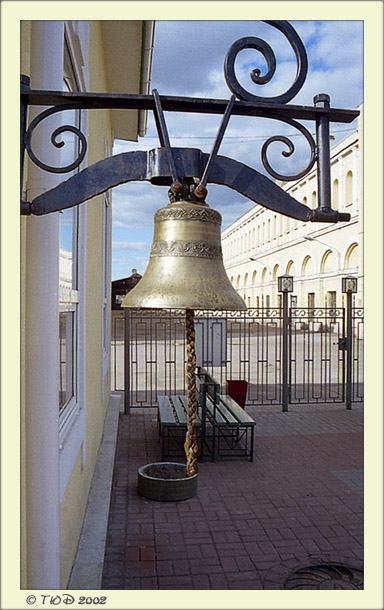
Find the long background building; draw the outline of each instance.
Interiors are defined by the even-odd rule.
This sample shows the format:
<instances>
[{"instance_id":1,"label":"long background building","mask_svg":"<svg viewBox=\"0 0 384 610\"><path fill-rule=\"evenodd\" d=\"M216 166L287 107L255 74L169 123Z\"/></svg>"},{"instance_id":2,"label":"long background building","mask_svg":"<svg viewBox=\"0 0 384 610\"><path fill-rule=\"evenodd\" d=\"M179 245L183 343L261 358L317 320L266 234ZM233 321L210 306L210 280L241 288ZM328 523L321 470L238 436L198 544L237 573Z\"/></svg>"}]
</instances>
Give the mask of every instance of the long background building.
<instances>
[{"instance_id":1,"label":"long background building","mask_svg":"<svg viewBox=\"0 0 384 610\"><path fill-rule=\"evenodd\" d=\"M248 307L273 307L278 306L277 277L287 272L294 277L294 291L290 301L300 307L330 307L343 305L344 297L341 293L341 277L352 274L358 277L358 292L355 296L355 306L363 305L363 189L363 165L361 141L363 122L362 106L357 130L331 149L331 187L332 209L351 214L351 221L334 224L303 222L275 213L257 204L222 232L223 257L227 273L233 285L244 299ZM317 175L316 165L307 176L294 182L280 183L284 190L297 200L312 208L317 207Z\"/></svg>"}]
</instances>

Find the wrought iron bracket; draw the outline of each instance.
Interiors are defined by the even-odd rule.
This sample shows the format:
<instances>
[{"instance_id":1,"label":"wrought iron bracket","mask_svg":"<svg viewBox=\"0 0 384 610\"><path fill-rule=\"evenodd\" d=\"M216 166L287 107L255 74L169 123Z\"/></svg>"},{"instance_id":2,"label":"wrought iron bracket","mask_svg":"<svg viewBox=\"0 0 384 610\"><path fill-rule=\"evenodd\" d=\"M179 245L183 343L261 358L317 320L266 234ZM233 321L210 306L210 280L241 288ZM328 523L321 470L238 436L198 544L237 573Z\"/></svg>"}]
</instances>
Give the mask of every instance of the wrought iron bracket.
<instances>
[{"instance_id":1,"label":"wrought iron bracket","mask_svg":"<svg viewBox=\"0 0 384 610\"><path fill-rule=\"evenodd\" d=\"M227 185L259 204L297 219L319 222L349 221L350 215L339 213L331 209L329 127L331 122L351 123L359 114L358 110L335 109L330 107L329 95L321 94L315 97L313 106L287 105L303 86L307 74L308 64L305 48L292 26L286 21L266 21L286 36L294 51L297 62L297 71L294 83L285 93L273 98L262 98L248 92L238 83L235 72L236 55L245 48L252 48L263 54L269 68L265 76L256 68L250 75L253 83L264 84L270 81L275 72L276 60L271 47L263 40L253 37L246 37L235 42L228 51L224 66L226 82L233 94L230 100L161 96L155 90L152 95L88 93L30 90L28 77L21 76L21 187L23 183L23 170L25 151L36 165L45 171L62 174L70 172L79 167L86 153L87 141L83 133L72 125L61 125L51 134L51 142L56 148L64 145L56 137L67 131L73 132L80 140L78 159L64 168L50 167L35 156L32 145L32 133L46 118L66 110L122 109L149 110L154 112L161 148L156 151L127 153L96 163L33 201L21 203L21 213L41 215L76 205L119 184L133 180L148 180L155 184L171 184L180 192L179 185L188 178L193 179L195 197L205 197L207 182ZM318 168L318 207L314 210L298 202L277 185L259 172L233 160L216 155L231 115L274 119L298 129L308 142L310 149L310 160L307 167L293 175L283 175L273 169L268 160L268 146L278 140L289 148L281 154L288 158L294 151L294 144L285 136L272 136L262 146L262 161L266 170L273 178L284 181L297 180L307 175L317 161ZM209 158L199 150L171 148L162 111L222 114L223 118L213 149ZM49 106L33 119L27 127L27 115L29 106ZM314 121L316 128L316 143L308 130L297 120Z\"/></svg>"}]
</instances>

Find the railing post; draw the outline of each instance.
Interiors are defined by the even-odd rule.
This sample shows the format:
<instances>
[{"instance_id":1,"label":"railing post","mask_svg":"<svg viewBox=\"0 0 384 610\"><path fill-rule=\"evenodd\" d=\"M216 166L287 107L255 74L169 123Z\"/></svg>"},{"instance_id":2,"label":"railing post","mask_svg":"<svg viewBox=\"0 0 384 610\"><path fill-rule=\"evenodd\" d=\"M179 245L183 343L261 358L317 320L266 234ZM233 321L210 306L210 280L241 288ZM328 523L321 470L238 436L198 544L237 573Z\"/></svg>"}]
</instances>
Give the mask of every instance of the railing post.
<instances>
[{"instance_id":1,"label":"railing post","mask_svg":"<svg viewBox=\"0 0 384 610\"><path fill-rule=\"evenodd\" d=\"M128 415L130 408L130 312L129 308L125 308L124 311L124 413Z\"/></svg>"},{"instance_id":2,"label":"railing post","mask_svg":"<svg viewBox=\"0 0 384 610\"><path fill-rule=\"evenodd\" d=\"M352 293L347 293L347 306L346 337L346 408L351 410L352 406L352 351L353 345L352 312Z\"/></svg>"},{"instance_id":3,"label":"railing post","mask_svg":"<svg viewBox=\"0 0 384 610\"><path fill-rule=\"evenodd\" d=\"M288 293L293 291L293 277L287 274L278 277L278 291L283 293L282 302L283 300L283 334L282 357L282 411L287 412L289 403L290 393L288 373L289 360L288 337L289 326L288 307Z\"/></svg>"},{"instance_id":4,"label":"railing post","mask_svg":"<svg viewBox=\"0 0 384 610\"><path fill-rule=\"evenodd\" d=\"M283 296L283 343L282 366L282 412L288 412L289 396L288 371L288 293L284 291Z\"/></svg>"},{"instance_id":5,"label":"railing post","mask_svg":"<svg viewBox=\"0 0 384 610\"><path fill-rule=\"evenodd\" d=\"M346 349L346 408L350 410L352 407L352 369L353 359L352 361L353 337L352 310L353 296L357 291L357 278L353 276L347 276L342 279L342 293L346 294L347 302Z\"/></svg>"}]
</instances>

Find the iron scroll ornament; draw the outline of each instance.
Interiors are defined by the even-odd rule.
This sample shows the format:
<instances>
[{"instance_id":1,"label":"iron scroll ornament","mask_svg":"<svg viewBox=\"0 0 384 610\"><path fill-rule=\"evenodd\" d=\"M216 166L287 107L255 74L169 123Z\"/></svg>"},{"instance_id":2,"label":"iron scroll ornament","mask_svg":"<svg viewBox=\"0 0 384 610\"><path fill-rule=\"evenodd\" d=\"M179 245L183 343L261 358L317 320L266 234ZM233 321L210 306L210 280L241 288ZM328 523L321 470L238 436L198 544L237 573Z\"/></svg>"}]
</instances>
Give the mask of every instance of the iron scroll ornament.
<instances>
[{"instance_id":1,"label":"iron scroll ornament","mask_svg":"<svg viewBox=\"0 0 384 610\"><path fill-rule=\"evenodd\" d=\"M63 125L56 128L51 135L51 143L57 148L62 148L66 143L62 141L57 141L57 137L63 133L68 132L72 132L79 138L80 146L78 155L71 164L63 167L53 167L41 161L33 152L31 143L32 133L37 126L45 119L60 111L73 110L73 105L64 105L59 108L55 107L45 110L35 117L31 122L25 135L25 147L30 158L36 166L48 172L61 174L68 173L79 167L85 156L87 149L87 141L85 136L78 127L70 125Z\"/></svg>"},{"instance_id":2,"label":"iron scroll ornament","mask_svg":"<svg viewBox=\"0 0 384 610\"><path fill-rule=\"evenodd\" d=\"M294 82L286 92L277 96L266 98L252 94L242 87L236 77L235 70L235 61L239 52L248 48L252 48L261 52L266 60L268 69L266 74L262 76L260 69L256 68L250 74L251 79L255 84L262 85L270 82L275 73L276 67L276 58L272 49L268 43L261 39L256 37L245 37L238 40L231 45L226 57L224 67L225 79L230 90L241 100L253 102L266 102L284 104L294 98L303 86L307 75L308 67L308 61L305 48L300 38L297 33L288 21L263 21L279 30L286 36L294 51L297 63L297 72Z\"/></svg>"}]
</instances>

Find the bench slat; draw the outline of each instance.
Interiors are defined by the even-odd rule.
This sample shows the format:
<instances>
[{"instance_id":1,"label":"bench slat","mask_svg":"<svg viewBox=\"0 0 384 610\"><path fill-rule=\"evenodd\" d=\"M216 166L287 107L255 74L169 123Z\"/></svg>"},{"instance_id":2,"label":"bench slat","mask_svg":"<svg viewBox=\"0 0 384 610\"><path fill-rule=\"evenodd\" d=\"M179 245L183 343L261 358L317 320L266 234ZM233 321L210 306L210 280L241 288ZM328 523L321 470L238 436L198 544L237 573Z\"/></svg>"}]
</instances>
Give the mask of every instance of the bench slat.
<instances>
[{"instance_id":1,"label":"bench slat","mask_svg":"<svg viewBox=\"0 0 384 610\"><path fill-rule=\"evenodd\" d=\"M223 415L223 414L217 406L216 408L216 424L219 425L224 425L228 424L227 420L226 419ZM207 410L213 419L214 409L214 404L210 397L207 397L206 406Z\"/></svg>"},{"instance_id":2,"label":"bench slat","mask_svg":"<svg viewBox=\"0 0 384 610\"><path fill-rule=\"evenodd\" d=\"M174 414L171 406L169 400L168 396L158 395L159 415L161 424L172 425L177 426L178 424L176 423Z\"/></svg>"},{"instance_id":3,"label":"bench slat","mask_svg":"<svg viewBox=\"0 0 384 610\"><path fill-rule=\"evenodd\" d=\"M175 395L171 396L171 397L173 404L181 425L186 425L187 423L187 415L182 403L181 404L179 399L182 397Z\"/></svg>"},{"instance_id":4,"label":"bench slat","mask_svg":"<svg viewBox=\"0 0 384 610\"><path fill-rule=\"evenodd\" d=\"M223 404L230 410L240 423L246 423L251 425L256 423L252 417L241 408L231 396L227 395L220 395L220 399Z\"/></svg>"}]
</instances>

